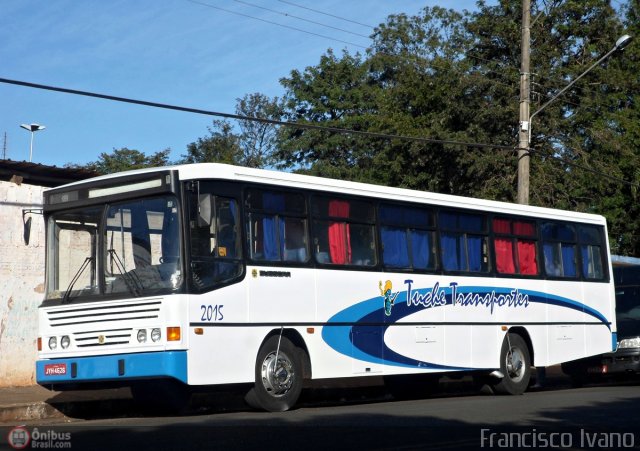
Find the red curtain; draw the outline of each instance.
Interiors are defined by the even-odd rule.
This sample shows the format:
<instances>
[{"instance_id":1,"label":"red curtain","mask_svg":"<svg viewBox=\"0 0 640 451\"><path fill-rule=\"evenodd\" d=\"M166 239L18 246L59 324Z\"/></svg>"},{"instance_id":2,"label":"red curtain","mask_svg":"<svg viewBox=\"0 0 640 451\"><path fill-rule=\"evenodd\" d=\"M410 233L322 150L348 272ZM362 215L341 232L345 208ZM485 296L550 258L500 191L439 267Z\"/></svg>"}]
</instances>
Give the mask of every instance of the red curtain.
<instances>
[{"instance_id":1,"label":"red curtain","mask_svg":"<svg viewBox=\"0 0 640 451\"><path fill-rule=\"evenodd\" d=\"M516 269L513 255L514 245L514 238L500 237L495 237L494 242L497 271L504 274L516 274ZM521 239L515 238L519 269L519 273L525 275L534 275L538 274L536 255L536 246L535 241L526 241ZM494 218L493 223L493 229L496 234L511 234L519 236L535 237L536 232L534 223Z\"/></svg>"},{"instance_id":2,"label":"red curtain","mask_svg":"<svg viewBox=\"0 0 640 451\"><path fill-rule=\"evenodd\" d=\"M351 263L351 252L349 224L342 222L331 222L328 229L329 241L329 250L331 262L335 264L346 264ZM331 200L328 207L328 214L333 217L348 218L350 206L347 201Z\"/></svg>"},{"instance_id":3,"label":"red curtain","mask_svg":"<svg viewBox=\"0 0 640 451\"><path fill-rule=\"evenodd\" d=\"M506 219L499 219L495 218L493 221L493 228L495 233L506 234L510 234L511 232L511 221Z\"/></svg>"},{"instance_id":4,"label":"red curtain","mask_svg":"<svg viewBox=\"0 0 640 451\"><path fill-rule=\"evenodd\" d=\"M527 237L535 236L535 226L533 223L523 222L519 222L515 221L513 225L514 225L514 234L522 236L529 236Z\"/></svg>"},{"instance_id":5,"label":"red curtain","mask_svg":"<svg viewBox=\"0 0 640 451\"><path fill-rule=\"evenodd\" d=\"M494 246L495 248L497 272L505 274L515 274L515 268L513 256L513 244L510 238L496 238L494 240Z\"/></svg>"},{"instance_id":6,"label":"red curtain","mask_svg":"<svg viewBox=\"0 0 640 451\"><path fill-rule=\"evenodd\" d=\"M518 256L518 260L520 268L520 273L527 275L534 275L538 274L537 264L536 259L536 249L535 242L531 241L523 241L519 240L517 243Z\"/></svg>"}]
</instances>

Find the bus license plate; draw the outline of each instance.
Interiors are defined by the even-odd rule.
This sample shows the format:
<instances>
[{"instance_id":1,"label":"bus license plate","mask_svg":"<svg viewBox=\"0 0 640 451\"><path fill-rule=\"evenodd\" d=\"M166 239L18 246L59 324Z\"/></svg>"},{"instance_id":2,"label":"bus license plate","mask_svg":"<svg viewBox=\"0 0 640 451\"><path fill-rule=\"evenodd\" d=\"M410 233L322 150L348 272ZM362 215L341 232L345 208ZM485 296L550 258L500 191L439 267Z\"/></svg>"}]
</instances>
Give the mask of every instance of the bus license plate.
<instances>
[{"instance_id":1,"label":"bus license plate","mask_svg":"<svg viewBox=\"0 0 640 451\"><path fill-rule=\"evenodd\" d=\"M44 366L44 372L45 376L55 376L66 375L67 371L67 365L64 363L60 363L56 364L48 364Z\"/></svg>"}]
</instances>

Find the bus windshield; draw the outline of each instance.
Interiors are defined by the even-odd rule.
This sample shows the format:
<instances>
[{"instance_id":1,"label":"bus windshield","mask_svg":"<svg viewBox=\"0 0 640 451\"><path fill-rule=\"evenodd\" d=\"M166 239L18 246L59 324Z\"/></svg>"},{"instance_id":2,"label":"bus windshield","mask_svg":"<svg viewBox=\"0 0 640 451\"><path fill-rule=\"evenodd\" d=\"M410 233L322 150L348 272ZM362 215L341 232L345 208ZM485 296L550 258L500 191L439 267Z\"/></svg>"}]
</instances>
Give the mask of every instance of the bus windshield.
<instances>
[{"instance_id":1,"label":"bus windshield","mask_svg":"<svg viewBox=\"0 0 640 451\"><path fill-rule=\"evenodd\" d=\"M100 297L134 297L176 290L182 285L182 274L179 249L180 235L178 206L174 196L153 197L53 213L48 219L47 300L59 300L63 303Z\"/></svg>"}]
</instances>

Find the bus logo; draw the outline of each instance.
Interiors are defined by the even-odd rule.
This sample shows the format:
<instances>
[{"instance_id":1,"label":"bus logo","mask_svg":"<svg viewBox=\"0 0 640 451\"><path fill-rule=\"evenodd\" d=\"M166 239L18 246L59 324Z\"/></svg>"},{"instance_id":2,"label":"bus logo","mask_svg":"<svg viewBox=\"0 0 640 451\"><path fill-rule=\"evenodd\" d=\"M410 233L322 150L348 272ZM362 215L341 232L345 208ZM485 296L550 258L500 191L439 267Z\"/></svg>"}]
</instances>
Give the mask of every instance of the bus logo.
<instances>
[{"instance_id":1,"label":"bus logo","mask_svg":"<svg viewBox=\"0 0 640 451\"><path fill-rule=\"evenodd\" d=\"M392 293L392 283L389 279L385 283L383 289L382 281L379 281L379 288L380 292L384 299L384 309L386 317L391 315L391 310L393 306L395 301L400 292Z\"/></svg>"},{"instance_id":2,"label":"bus logo","mask_svg":"<svg viewBox=\"0 0 640 451\"><path fill-rule=\"evenodd\" d=\"M98 338L98 343L100 344L104 344L105 342L105 336L103 335L99 335Z\"/></svg>"}]
</instances>

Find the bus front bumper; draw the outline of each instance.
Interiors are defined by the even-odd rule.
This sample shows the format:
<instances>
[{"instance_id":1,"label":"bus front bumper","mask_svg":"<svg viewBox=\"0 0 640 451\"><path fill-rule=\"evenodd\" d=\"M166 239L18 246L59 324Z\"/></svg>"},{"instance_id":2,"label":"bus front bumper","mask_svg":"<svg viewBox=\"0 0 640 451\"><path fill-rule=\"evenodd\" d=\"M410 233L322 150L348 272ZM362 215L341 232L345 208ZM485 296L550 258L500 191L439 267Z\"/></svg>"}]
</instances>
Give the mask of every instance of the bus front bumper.
<instances>
[{"instance_id":1,"label":"bus front bumper","mask_svg":"<svg viewBox=\"0 0 640 451\"><path fill-rule=\"evenodd\" d=\"M150 378L173 378L187 384L187 351L167 351L163 352L135 353L88 357L50 359L36 361L36 382L41 385L75 383L102 381L121 381Z\"/></svg>"}]
</instances>

